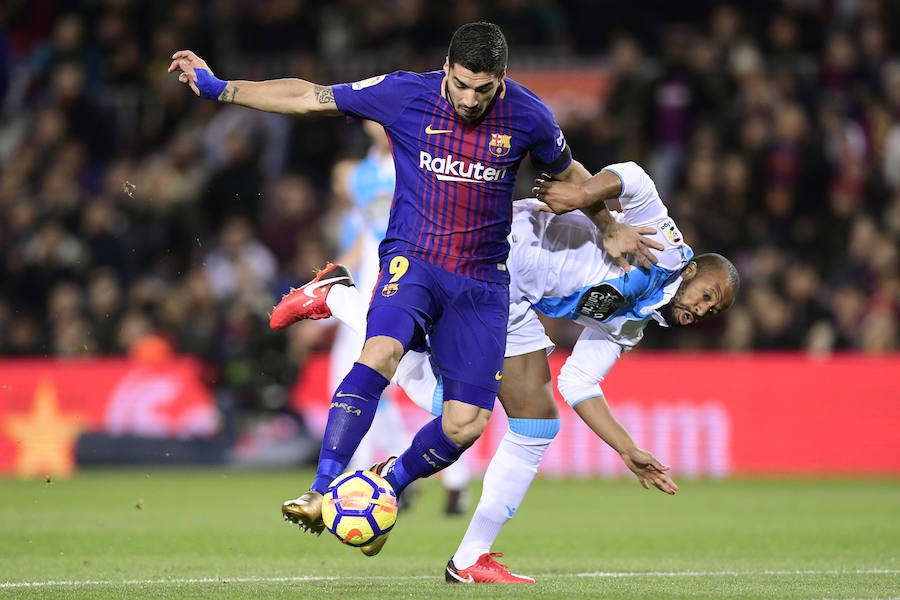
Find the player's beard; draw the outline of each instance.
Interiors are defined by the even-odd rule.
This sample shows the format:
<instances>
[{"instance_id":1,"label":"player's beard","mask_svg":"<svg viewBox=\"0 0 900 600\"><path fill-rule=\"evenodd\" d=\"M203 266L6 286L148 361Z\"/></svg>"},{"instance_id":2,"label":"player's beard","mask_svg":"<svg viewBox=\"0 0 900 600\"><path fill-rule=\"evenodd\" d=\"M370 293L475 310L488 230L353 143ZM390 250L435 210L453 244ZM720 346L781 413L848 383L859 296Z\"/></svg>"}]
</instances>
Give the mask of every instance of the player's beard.
<instances>
[{"instance_id":1,"label":"player's beard","mask_svg":"<svg viewBox=\"0 0 900 600\"><path fill-rule=\"evenodd\" d=\"M677 326L677 321L674 316L673 311L673 298L669 302L658 309L660 313L665 321L669 326Z\"/></svg>"},{"instance_id":2,"label":"player's beard","mask_svg":"<svg viewBox=\"0 0 900 600\"><path fill-rule=\"evenodd\" d=\"M675 311L676 307L680 311L687 312L685 308L676 305L677 294L669 302L658 309L666 322L671 327L684 327L694 323L692 318L690 323L682 323Z\"/></svg>"},{"instance_id":3,"label":"player's beard","mask_svg":"<svg viewBox=\"0 0 900 600\"><path fill-rule=\"evenodd\" d=\"M486 108L478 107L472 112L467 111L463 106L458 104L456 107L457 116L463 121L467 123L473 123L479 120L485 114Z\"/></svg>"}]
</instances>

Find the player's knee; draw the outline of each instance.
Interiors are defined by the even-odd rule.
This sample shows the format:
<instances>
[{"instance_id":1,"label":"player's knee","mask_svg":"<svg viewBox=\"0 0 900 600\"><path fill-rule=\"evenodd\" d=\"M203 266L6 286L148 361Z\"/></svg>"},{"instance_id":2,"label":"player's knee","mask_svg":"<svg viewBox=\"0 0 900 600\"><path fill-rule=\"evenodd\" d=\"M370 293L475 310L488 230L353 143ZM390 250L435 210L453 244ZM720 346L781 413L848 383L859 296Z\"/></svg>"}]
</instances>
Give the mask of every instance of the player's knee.
<instances>
[{"instance_id":1,"label":"player's knee","mask_svg":"<svg viewBox=\"0 0 900 600\"><path fill-rule=\"evenodd\" d=\"M502 393L499 397L508 418L549 420L559 418L558 409L551 390L547 389L539 390L524 390L514 396L508 393Z\"/></svg>"},{"instance_id":2,"label":"player's knee","mask_svg":"<svg viewBox=\"0 0 900 600\"><path fill-rule=\"evenodd\" d=\"M403 356L403 345L397 340L388 336L376 336L366 340L358 362L367 365L389 379L391 378L396 370L400 360Z\"/></svg>"}]
</instances>

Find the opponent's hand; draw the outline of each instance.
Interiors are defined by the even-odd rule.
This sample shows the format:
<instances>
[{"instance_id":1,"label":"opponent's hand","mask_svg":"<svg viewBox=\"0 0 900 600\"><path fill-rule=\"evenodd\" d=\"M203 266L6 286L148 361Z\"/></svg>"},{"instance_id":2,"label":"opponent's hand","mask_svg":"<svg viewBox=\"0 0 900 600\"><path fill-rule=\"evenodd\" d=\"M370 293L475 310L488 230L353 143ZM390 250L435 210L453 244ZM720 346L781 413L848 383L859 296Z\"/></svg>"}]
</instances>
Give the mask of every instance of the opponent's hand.
<instances>
[{"instance_id":1,"label":"opponent's hand","mask_svg":"<svg viewBox=\"0 0 900 600\"><path fill-rule=\"evenodd\" d=\"M646 236L656 233L656 229L651 227L638 227L616 221L610 216L602 228L604 250L624 270L630 270L632 263L647 268L658 262L658 258L653 254L652 249L663 250L663 244ZM542 174L534 183L532 191L537 199L544 203L536 210L559 214L578 209L586 209L592 203L582 187L568 182L550 180L550 175Z\"/></svg>"},{"instance_id":2,"label":"opponent's hand","mask_svg":"<svg viewBox=\"0 0 900 600\"><path fill-rule=\"evenodd\" d=\"M532 192L545 206L538 207L538 211L560 214L585 207L589 204L589 200L584 190L579 186L571 183L560 181L551 181L549 175L544 174L539 178L535 180Z\"/></svg>"},{"instance_id":3,"label":"opponent's hand","mask_svg":"<svg viewBox=\"0 0 900 600\"><path fill-rule=\"evenodd\" d=\"M661 464L651 453L639 448L635 448L631 450L623 452L621 456L626 465L637 477L643 487L648 490L650 484L665 493L673 495L678 491L678 487L666 473L671 467Z\"/></svg>"},{"instance_id":4,"label":"opponent's hand","mask_svg":"<svg viewBox=\"0 0 900 600\"><path fill-rule=\"evenodd\" d=\"M609 222L602 231L602 241L605 252L625 270L631 270L629 256L640 266L648 269L659 260L651 250L663 250L664 246L660 242L645 236L657 233L654 227L636 226L620 222L610 218Z\"/></svg>"},{"instance_id":5,"label":"opponent's hand","mask_svg":"<svg viewBox=\"0 0 900 600\"><path fill-rule=\"evenodd\" d=\"M197 56L193 51L187 50L182 50L174 53L172 57L172 62L167 71L169 73L177 71L181 71L178 76L178 80L183 83L189 85L196 95L200 96L201 92L197 85L198 76L196 69L203 69L207 71L210 76L215 76L206 61Z\"/></svg>"}]
</instances>

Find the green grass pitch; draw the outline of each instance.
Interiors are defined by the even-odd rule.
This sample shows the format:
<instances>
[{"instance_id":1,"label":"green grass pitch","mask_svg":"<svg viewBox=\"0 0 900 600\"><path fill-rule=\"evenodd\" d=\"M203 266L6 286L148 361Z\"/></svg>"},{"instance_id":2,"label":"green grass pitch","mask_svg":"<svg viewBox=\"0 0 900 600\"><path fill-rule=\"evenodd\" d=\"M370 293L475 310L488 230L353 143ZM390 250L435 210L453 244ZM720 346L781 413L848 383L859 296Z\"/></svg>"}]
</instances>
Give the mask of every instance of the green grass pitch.
<instances>
[{"instance_id":1,"label":"green grass pitch","mask_svg":"<svg viewBox=\"0 0 900 600\"><path fill-rule=\"evenodd\" d=\"M71 480L45 481L0 480L0 598L300 598L740 598L815 599L900 598L900 480L762 480L680 481L682 490L675 498L643 489L633 480L538 480L495 546L514 571L536 576L536 586L455 586L443 583L443 567L467 526L468 516L448 518L441 513L443 493L438 481L425 481L412 509L403 513L383 553L372 559L326 535L316 538L280 521L280 501L300 493L311 478L311 471L137 470L84 470ZM473 502L481 488L472 486Z\"/></svg>"}]
</instances>

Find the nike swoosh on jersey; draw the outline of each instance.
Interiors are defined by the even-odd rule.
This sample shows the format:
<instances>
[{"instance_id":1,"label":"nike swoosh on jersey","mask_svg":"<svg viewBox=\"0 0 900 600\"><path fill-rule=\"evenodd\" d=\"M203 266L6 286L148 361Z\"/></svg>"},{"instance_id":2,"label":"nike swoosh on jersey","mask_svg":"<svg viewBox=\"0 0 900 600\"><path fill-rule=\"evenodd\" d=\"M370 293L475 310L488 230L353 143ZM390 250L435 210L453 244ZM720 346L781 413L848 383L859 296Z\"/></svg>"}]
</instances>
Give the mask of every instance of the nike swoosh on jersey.
<instances>
[{"instance_id":1,"label":"nike swoosh on jersey","mask_svg":"<svg viewBox=\"0 0 900 600\"><path fill-rule=\"evenodd\" d=\"M495 375L495 380L500 381L502 378L502 374L499 370Z\"/></svg>"},{"instance_id":2,"label":"nike swoosh on jersey","mask_svg":"<svg viewBox=\"0 0 900 600\"><path fill-rule=\"evenodd\" d=\"M350 393L345 393L341 391L338 391L335 395L335 396L340 398L347 397L352 397L360 399L366 401L366 398L362 397L362 396Z\"/></svg>"},{"instance_id":3,"label":"nike swoosh on jersey","mask_svg":"<svg viewBox=\"0 0 900 600\"><path fill-rule=\"evenodd\" d=\"M345 276L339 276L341 277L336 277L322 280L306 286L304 286L303 290L305 295L312 298L316 297L314 293L315 290L326 285L349 279L349 277Z\"/></svg>"},{"instance_id":4,"label":"nike swoosh on jersey","mask_svg":"<svg viewBox=\"0 0 900 600\"><path fill-rule=\"evenodd\" d=\"M429 135L441 134L448 133L452 133L453 129L433 129L430 124L425 128L425 133Z\"/></svg>"}]
</instances>

